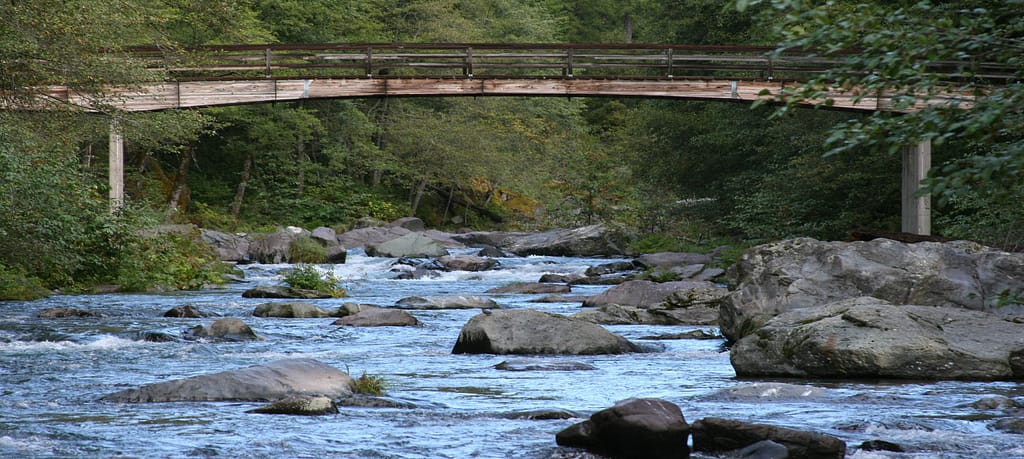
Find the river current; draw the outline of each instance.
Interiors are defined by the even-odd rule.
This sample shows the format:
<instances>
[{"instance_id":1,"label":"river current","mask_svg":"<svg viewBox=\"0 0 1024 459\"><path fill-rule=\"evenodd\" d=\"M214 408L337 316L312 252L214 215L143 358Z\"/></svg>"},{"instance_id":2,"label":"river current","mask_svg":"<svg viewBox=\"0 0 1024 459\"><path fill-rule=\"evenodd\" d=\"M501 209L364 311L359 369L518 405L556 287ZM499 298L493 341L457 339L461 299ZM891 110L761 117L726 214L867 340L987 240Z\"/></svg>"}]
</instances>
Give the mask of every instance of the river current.
<instances>
[{"instance_id":1,"label":"river current","mask_svg":"<svg viewBox=\"0 0 1024 459\"><path fill-rule=\"evenodd\" d=\"M1023 437L989 429L1001 412L974 409L968 405L990 395L1024 398L1024 385L1008 382L817 381L788 380L784 383L814 387L814 396L777 397L770 389L754 395L731 395L733 389L772 381L737 379L722 340L648 340L645 336L714 328L687 326L606 326L611 331L638 343L651 352L613 356L536 357L589 363L595 371L505 371L493 367L516 356L450 354L461 328L478 310L411 311L425 326L345 328L330 325L334 319L289 319L252 317L253 308L270 300L242 298L241 292L254 286L277 284L288 265L251 265L243 267L248 281L223 289L166 294L63 295L30 302L0 302L0 457L37 458L71 457L394 458L549 458L559 453L554 434L581 419L533 420L517 418L516 413L540 409L567 409L586 416L628 397L658 397L680 405L688 422L715 416L827 433L847 441L849 458L1024 458ZM125 404L98 402L99 397L125 388L298 357L313 358L358 376L364 373L385 377L390 397L414 403L417 408L341 408L341 414L310 417L253 414L245 412L264 403L228 402ZM483 272L449 272L436 279L394 280L393 259L366 257L361 250L352 250L345 264L320 266L341 276L350 298L311 301L330 311L347 301L389 306L404 297L475 294L516 281L536 282L544 273L582 273L587 267L616 260L549 257L503 258L499 269ZM236 343L148 342L139 338L142 333L157 332L180 336L183 330L215 319L163 318L163 312L185 304L214 316L242 318L266 341ZM531 308L567 315L580 311L580 303L533 303L540 295L493 295L502 308ZM102 318L38 319L36 314L49 307L70 307L102 313ZM861 451L856 446L875 438L900 444L907 452ZM606 286L574 286L572 296L601 293Z\"/></svg>"}]
</instances>

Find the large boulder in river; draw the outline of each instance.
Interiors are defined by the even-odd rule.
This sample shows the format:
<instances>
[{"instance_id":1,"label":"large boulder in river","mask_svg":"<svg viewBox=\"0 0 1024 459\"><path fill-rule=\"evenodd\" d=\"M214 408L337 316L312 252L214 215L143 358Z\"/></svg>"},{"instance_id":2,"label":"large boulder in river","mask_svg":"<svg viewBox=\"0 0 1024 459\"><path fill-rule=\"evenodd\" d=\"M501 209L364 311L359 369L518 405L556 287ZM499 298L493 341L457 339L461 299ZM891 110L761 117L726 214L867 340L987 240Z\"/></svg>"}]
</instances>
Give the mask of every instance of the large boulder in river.
<instances>
[{"instance_id":1,"label":"large boulder in river","mask_svg":"<svg viewBox=\"0 0 1024 459\"><path fill-rule=\"evenodd\" d=\"M275 302L273 303L265 303L257 306L253 311L253 315L257 317L298 318L319 318L330 317L332 314L328 311L309 303L301 302Z\"/></svg>"},{"instance_id":2,"label":"large boulder in river","mask_svg":"<svg viewBox=\"0 0 1024 459\"><path fill-rule=\"evenodd\" d=\"M367 306L361 308L355 313L346 315L335 321L333 325L353 326L360 327L391 326L419 326L423 324L408 312L398 309Z\"/></svg>"},{"instance_id":3,"label":"large boulder in river","mask_svg":"<svg viewBox=\"0 0 1024 459\"><path fill-rule=\"evenodd\" d=\"M223 341L260 341L265 339L260 337L246 324L242 320L235 318L223 318L218 319L207 325L198 325L184 332L183 337L190 340Z\"/></svg>"},{"instance_id":4,"label":"large boulder in river","mask_svg":"<svg viewBox=\"0 0 1024 459\"><path fill-rule=\"evenodd\" d=\"M613 304L643 308L658 307L669 301L673 295L684 295L693 289L716 290L715 285L709 282L699 281L683 281L659 283L643 280L632 280L612 287L600 294L591 297L582 305L586 307L598 307Z\"/></svg>"},{"instance_id":5,"label":"large boulder in river","mask_svg":"<svg viewBox=\"0 0 1024 459\"><path fill-rule=\"evenodd\" d=\"M362 227L351 230L337 236L339 243L349 248L363 248L380 244L393 239L412 233L410 230L400 227L391 227L371 226L369 227Z\"/></svg>"},{"instance_id":6,"label":"large boulder in river","mask_svg":"<svg viewBox=\"0 0 1024 459\"><path fill-rule=\"evenodd\" d=\"M463 327L452 352L456 354L468 353L511 354L563 354L572 355L619 354L639 351L638 347L624 338L608 331L599 325L550 313L527 309L487 311L472 318Z\"/></svg>"},{"instance_id":7,"label":"large boulder in river","mask_svg":"<svg viewBox=\"0 0 1024 459\"><path fill-rule=\"evenodd\" d=\"M991 312L1004 317L1024 317L1024 306L1014 301L1013 296L1020 293L1024 282L1024 253L1007 253L965 241L944 243L926 242L911 244L884 239L853 242L823 242L805 237L758 246L748 250L730 270L731 283L737 287L721 310L720 324L723 334L732 342L752 332L776 315L796 309L818 306L838 300L866 296L882 299L893 303L951 307Z\"/></svg>"},{"instance_id":8,"label":"large boulder in river","mask_svg":"<svg viewBox=\"0 0 1024 459\"><path fill-rule=\"evenodd\" d=\"M510 238L497 247L519 256L537 255L552 256L620 256L624 254L630 237L620 231L604 225L592 225L573 229L561 229Z\"/></svg>"},{"instance_id":9,"label":"large boulder in river","mask_svg":"<svg viewBox=\"0 0 1024 459\"><path fill-rule=\"evenodd\" d=\"M367 255L377 257L383 257L400 258L404 257L415 258L427 258L440 257L448 254L447 250L439 243L419 233L410 233L403 236L375 245L370 245L365 248Z\"/></svg>"},{"instance_id":10,"label":"large boulder in river","mask_svg":"<svg viewBox=\"0 0 1024 459\"><path fill-rule=\"evenodd\" d=\"M309 237L309 232L301 228L295 227L288 227L264 236L256 240L250 244L248 255L251 260L257 263L273 264L286 263L290 262L290 248L292 243L302 237Z\"/></svg>"},{"instance_id":11,"label":"large boulder in river","mask_svg":"<svg viewBox=\"0 0 1024 459\"><path fill-rule=\"evenodd\" d=\"M743 377L897 378L944 380L1024 380L1024 324L1010 322L990 313L963 309L910 305L894 305L879 299L863 297L835 302L818 308L801 308L777 316L759 329L735 343L731 349L730 358L737 375Z\"/></svg>"},{"instance_id":12,"label":"large boulder in river","mask_svg":"<svg viewBox=\"0 0 1024 459\"><path fill-rule=\"evenodd\" d=\"M206 243L214 248L218 256L221 261L227 261L244 263L249 261L249 250L251 242L247 236L239 234L233 234L217 231L205 229L200 229L201 239Z\"/></svg>"},{"instance_id":13,"label":"large boulder in river","mask_svg":"<svg viewBox=\"0 0 1024 459\"><path fill-rule=\"evenodd\" d=\"M138 403L143 402L204 401L274 401L293 396L324 396L334 399L352 396L354 381L347 373L313 359L285 359L262 365L152 384L125 390L102 397L100 401Z\"/></svg>"},{"instance_id":14,"label":"large boulder in river","mask_svg":"<svg viewBox=\"0 0 1024 459\"><path fill-rule=\"evenodd\" d=\"M446 255L437 259L437 263L443 267L447 271L467 271L474 272L485 271L493 268L498 265L498 261L492 258L476 256L452 256Z\"/></svg>"},{"instance_id":15,"label":"large boulder in river","mask_svg":"<svg viewBox=\"0 0 1024 459\"><path fill-rule=\"evenodd\" d=\"M578 313L574 317L602 324L651 324L674 325L678 324L705 325L715 324L718 320L720 304L728 293L725 289L718 288L709 282L699 281L684 281L660 283L640 280L626 282L610 288L601 294L590 297L584 301L583 306L599 308Z\"/></svg>"},{"instance_id":16,"label":"large boulder in river","mask_svg":"<svg viewBox=\"0 0 1024 459\"><path fill-rule=\"evenodd\" d=\"M617 402L613 407L596 412L587 420L569 427L556 434L556 441L558 445L581 448L605 456L620 458L682 459L689 458L689 448L687 444L690 428L678 406L665 400L648 398L631 398Z\"/></svg>"}]
</instances>

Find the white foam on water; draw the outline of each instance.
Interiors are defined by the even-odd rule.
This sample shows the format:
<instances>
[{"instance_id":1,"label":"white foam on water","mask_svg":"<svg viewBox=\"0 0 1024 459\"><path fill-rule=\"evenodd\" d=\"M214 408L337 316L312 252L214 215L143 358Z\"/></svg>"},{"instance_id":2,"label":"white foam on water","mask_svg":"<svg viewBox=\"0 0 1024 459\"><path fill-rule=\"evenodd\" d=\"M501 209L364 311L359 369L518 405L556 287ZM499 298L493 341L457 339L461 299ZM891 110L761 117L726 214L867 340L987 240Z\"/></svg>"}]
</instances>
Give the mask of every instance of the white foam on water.
<instances>
[{"instance_id":1,"label":"white foam on water","mask_svg":"<svg viewBox=\"0 0 1024 459\"><path fill-rule=\"evenodd\" d=\"M147 344L141 342L109 335L101 335L95 340L90 342L82 343L64 340L60 341L14 341L6 343L0 342L0 352L22 352L45 351L64 351L87 350L108 350Z\"/></svg>"}]
</instances>

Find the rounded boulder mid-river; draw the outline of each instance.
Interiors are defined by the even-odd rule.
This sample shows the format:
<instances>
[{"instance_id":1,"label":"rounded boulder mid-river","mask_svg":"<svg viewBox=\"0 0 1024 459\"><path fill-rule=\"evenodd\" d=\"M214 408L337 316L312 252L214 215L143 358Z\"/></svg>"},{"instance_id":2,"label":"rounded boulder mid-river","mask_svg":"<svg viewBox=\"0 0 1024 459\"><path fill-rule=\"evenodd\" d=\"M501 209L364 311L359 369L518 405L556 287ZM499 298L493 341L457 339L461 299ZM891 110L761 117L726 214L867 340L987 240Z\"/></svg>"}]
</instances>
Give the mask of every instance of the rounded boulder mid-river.
<instances>
[{"instance_id":1,"label":"rounded boulder mid-river","mask_svg":"<svg viewBox=\"0 0 1024 459\"><path fill-rule=\"evenodd\" d=\"M285 359L262 365L152 384L125 390L102 397L101 401L135 403L185 401L273 401L292 396L308 395L341 398L352 395L354 380L346 373L313 359Z\"/></svg>"},{"instance_id":2,"label":"rounded boulder mid-river","mask_svg":"<svg viewBox=\"0 0 1024 459\"><path fill-rule=\"evenodd\" d=\"M601 354L619 354L640 351L637 346L624 338L608 331L599 325L550 313L528 309L487 311L474 317L463 326L452 352L456 354L476 354L480 353L503 354L561 354L578 355Z\"/></svg>"}]
</instances>

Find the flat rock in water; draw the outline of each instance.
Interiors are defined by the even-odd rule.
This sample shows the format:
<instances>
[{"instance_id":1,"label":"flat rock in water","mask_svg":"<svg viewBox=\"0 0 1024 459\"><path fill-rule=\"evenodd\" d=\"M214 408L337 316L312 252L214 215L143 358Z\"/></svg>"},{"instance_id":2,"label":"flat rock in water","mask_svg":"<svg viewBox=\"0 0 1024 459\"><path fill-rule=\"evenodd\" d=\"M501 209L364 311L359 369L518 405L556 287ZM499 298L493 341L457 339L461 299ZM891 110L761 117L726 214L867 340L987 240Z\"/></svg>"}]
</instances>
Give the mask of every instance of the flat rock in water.
<instances>
[{"instance_id":1,"label":"flat rock in water","mask_svg":"<svg viewBox=\"0 0 1024 459\"><path fill-rule=\"evenodd\" d=\"M223 341L260 341L265 339L258 336L249 326L239 319L235 318L221 318L205 326L199 324L183 333L183 338L190 340Z\"/></svg>"},{"instance_id":2,"label":"flat rock in water","mask_svg":"<svg viewBox=\"0 0 1024 459\"><path fill-rule=\"evenodd\" d=\"M581 362L562 360L519 359L513 359L504 361L494 366L495 369L510 371L585 371L596 370L595 366Z\"/></svg>"},{"instance_id":3,"label":"flat rock in water","mask_svg":"<svg viewBox=\"0 0 1024 459\"><path fill-rule=\"evenodd\" d=\"M417 309L430 310L453 309L493 309L501 307L495 301L485 297L472 295L453 295L455 296L431 297L410 297L404 298L396 302L396 306L403 309Z\"/></svg>"},{"instance_id":4,"label":"flat rock in water","mask_svg":"<svg viewBox=\"0 0 1024 459\"><path fill-rule=\"evenodd\" d=\"M272 299L276 298L285 299L324 299L333 298L332 293L305 289L299 289L287 287L259 286L245 291L242 295L245 298L261 298Z\"/></svg>"},{"instance_id":5,"label":"flat rock in water","mask_svg":"<svg viewBox=\"0 0 1024 459\"><path fill-rule=\"evenodd\" d=\"M420 321L406 311L390 308L383 308L367 307L360 310L354 314L347 315L333 322L332 325L352 326L361 327L392 326L419 326L423 324Z\"/></svg>"},{"instance_id":6,"label":"flat rock in water","mask_svg":"<svg viewBox=\"0 0 1024 459\"><path fill-rule=\"evenodd\" d=\"M699 420L692 425L693 449L697 451L714 453L738 450L761 441L768 440L785 446L788 451L788 457L812 459L840 459L845 456L846 443L838 438L820 433L803 431L763 424L750 423L736 420L709 417Z\"/></svg>"},{"instance_id":7,"label":"flat rock in water","mask_svg":"<svg viewBox=\"0 0 1024 459\"><path fill-rule=\"evenodd\" d=\"M507 293L520 294L562 294L571 292L571 287L567 285L526 282L517 282L505 286L489 289L484 293L495 294Z\"/></svg>"},{"instance_id":8,"label":"flat rock in water","mask_svg":"<svg viewBox=\"0 0 1024 459\"><path fill-rule=\"evenodd\" d=\"M245 368L151 384L118 392L102 397L101 401L128 403L188 401L272 401L284 399L291 396L324 396L333 399L343 398L352 395L353 379L344 372L313 359L287 359Z\"/></svg>"},{"instance_id":9,"label":"flat rock in water","mask_svg":"<svg viewBox=\"0 0 1024 459\"><path fill-rule=\"evenodd\" d=\"M331 313L310 303L298 302L279 303L267 303L259 305L253 310L253 316L260 317L293 318L319 318L330 317Z\"/></svg>"},{"instance_id":10,"label":"flat rock in water","mask_svg":"<svg viewBox=\"0 0 1024 459\"><path fill-rule=\"evenodd\" d=\"M598 325L550 313L527 309L487 311L474 317L463 326L452 352L456 354L466 353L515 354L554 354L577 355L600 354L618 354L640 351L638 347L621 336L615 335Z\"/></svg>"},{"instance_id":11,"label":"flat rock in water","mask_svg":"<svg viewBox=\"0 0 1024 459\"><path fill-rule=\"evenodd\" d=\"M331 398L322 396L293 396L272 403L268 405L247 411L249 413L272 414L299 415L312 416L339 413L338 407Z\"/></svg>"},{"instance_id":12,"label":"flat rock in water","mask_svg":"<svg viewBox=\"0 0 1024 459\"><path fill-rule=\"evenodd\" d=\"M48 308L43 310L38 313L37 317L42 318L93 318L104 317L100 314L89 311L72 308L56 307Z\"/></svg>"}]
</instances>

